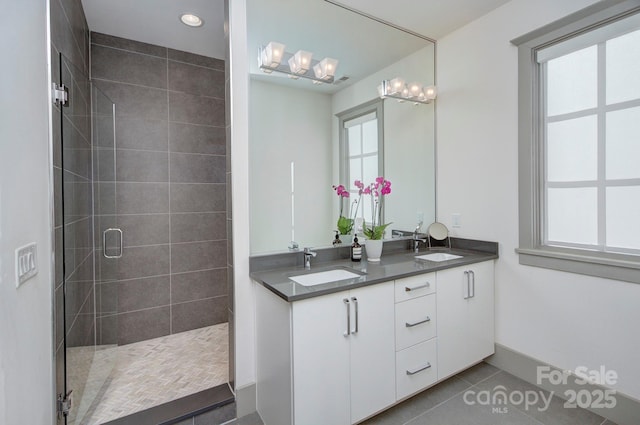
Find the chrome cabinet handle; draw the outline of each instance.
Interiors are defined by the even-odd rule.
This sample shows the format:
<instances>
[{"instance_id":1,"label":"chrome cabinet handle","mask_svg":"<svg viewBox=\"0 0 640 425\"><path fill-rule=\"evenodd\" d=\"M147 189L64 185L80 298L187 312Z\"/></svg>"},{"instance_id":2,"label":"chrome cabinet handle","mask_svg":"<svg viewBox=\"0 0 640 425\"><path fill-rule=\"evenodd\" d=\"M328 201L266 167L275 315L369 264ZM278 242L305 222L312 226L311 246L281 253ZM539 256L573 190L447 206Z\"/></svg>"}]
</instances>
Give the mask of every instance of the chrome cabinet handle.
<instances>
[{"instance_id":1,"label":"chrome cabinet handle","mask_svg":"<svg viewBox=\"0 0 640 425\"><path fill-rule=\"evenodd\" d=\"M412 327L425 323L432 321L428 315L425 319L415 322L411 323L407 322L406 321L405 326L408 328Z\"/></svg>"},{"instance_id":2,"label":"chrome cabinet handle","mask_svg":"<svg viewBox=\"0 0 640 425\"><path fill-rule=\"evenodd\" d=\"M405 287L405 291L408 292L415 290L426 288L428 288L430 285L429 281L424 284L412 287L407 286Z\"/></svg>"},{"instance_id":3,"label":"chrome cabinet handle","mask_svg":"<svg viewBox=\"0 0 640 425\"><path fill-rule=\"evenodd\" d=\"M475 275L474 271L470 270L469 273L471 277L471 294L470 296L471 298L475 297Z\"/></svg>"},{"instance_id":4,"label":"chrome cabinet handle","mask_svg":"<svg viewBox=\"0 0 640 425\"><path fill-rule=\"evenodd\" d=\"M425 366L419 367L415 369L411 370L406 370L406 374L409 375L414 375L418 373L427 369L431 368L431 364L429 363L428 362Z\"/></svg>"},{"instance_id":5,"label":"chrome cabinet handle","mask_svg":"<svg viewBox=\"0 0 640 425\"><path fill-rule=\"evenodd\" d=\"M122 257L123 253L123 233L121 229L117 228L109 228L103 231L103 255L105 258L114 259L118 259ZM119 233L119 252L118 254L113 256L107 255L106 250L106 236L109 231L114 231Z\"/></svg>"},{"instance_id":6,"label":"chrome cabinet handle","mask_svg":"<svg viewBox=\"0 0 640 425\"><path fill-rule=\"evenodd\" d=\"M345 338L351 334L351 329L350 325L351 321L350 304L350 302L348 298L344 298L343 301L345 303L347 310L347 329L345 333L344 334Z\"/></svg>"},{"instance_id":7,"label":"chrome cabinet handle","mask_svg":"<svg viewBox=\"0 0 640 425\"><path fill-rule=\"evenodd\" d=\"M466 278L466 294L464 297L464 299L468 299L471 297L470 292L470 282L469 271L464 271L464 274Z\"/></svg>"},{"instance_id":8,"label":"chrome cabinet handle","mask_svg":"<svg viewBox=\"0 0 640 425\"><path fill-rule=\"evenodd\" d=\"M355 310L355 330L352 331L353 334L357 333L358 331L359 314L358 311L358 301L356 297L352 297L351 300L353 302Z\"/></svg>"}]
</instances>

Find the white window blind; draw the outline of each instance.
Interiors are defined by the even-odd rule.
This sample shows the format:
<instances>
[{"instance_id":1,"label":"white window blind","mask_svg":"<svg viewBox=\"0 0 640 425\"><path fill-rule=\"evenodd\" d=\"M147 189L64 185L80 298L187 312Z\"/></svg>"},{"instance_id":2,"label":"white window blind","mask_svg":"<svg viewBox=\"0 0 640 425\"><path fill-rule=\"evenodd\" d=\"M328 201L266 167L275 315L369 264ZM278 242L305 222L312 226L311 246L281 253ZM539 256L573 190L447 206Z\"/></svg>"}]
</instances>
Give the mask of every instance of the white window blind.
<instances>
[{"instance_id":1,"label":"white window blind","mask_svg":"<svg viewBox=\"0 0 640 425\"><path fill-rule=\"evenodd\" d=\"M545 245L621 253L640 254L640 15L633 15L535 51L541 77L540 107L543 167L542 178L542 240Z\"/></svg>"}]
</instances>

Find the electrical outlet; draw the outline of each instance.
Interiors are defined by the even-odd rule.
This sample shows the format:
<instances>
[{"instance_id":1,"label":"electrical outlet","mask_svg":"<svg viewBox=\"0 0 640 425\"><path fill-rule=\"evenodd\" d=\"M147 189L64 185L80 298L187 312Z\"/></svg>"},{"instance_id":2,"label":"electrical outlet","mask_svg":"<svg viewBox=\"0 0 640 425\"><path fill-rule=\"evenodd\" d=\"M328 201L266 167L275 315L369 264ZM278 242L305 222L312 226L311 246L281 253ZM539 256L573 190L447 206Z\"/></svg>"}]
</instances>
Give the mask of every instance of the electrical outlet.
<instances>
[{"instance_id":1,"label":"electrical outlet","mask_svg":"<svg viewBox=\"0 0 640 425\"><path fill-rule=\"evenodd\" d=\"M459 213L453 213L452 216L452 228L461 228L461 214Z\"/></svg>"},{"instance_id":2,"label":"electrical outlet","mask_svg":"<svg viewBox=\"0 0 640 425\"><path fill-rule=\"evenodd\" d=\"M15 250L15 258L16 262L15 266L16 280L16 287L18 287L27 280L36 275L38 271L37 266L37 247L36 242L29 244Z\"/></svg>"}]
</instances>

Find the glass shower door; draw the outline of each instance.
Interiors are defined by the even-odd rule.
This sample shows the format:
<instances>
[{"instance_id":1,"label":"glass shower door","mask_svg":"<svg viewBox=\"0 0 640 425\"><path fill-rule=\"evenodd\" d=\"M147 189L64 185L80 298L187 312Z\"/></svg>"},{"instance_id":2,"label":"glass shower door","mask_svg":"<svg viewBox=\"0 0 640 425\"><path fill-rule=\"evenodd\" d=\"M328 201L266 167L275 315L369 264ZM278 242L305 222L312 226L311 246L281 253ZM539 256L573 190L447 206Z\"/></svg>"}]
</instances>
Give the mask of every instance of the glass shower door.
<instances>
[{"instance_id":1,"label":"glass shower door","mask_svg":"<svg viewBox=\"0 0 640 425\"><path fill-rule=\"evenodd\" d=\"M114 361L102 354L108 351L98 344L98 326L97 306L99 295L96 290L96 276L99 271L102 239L96 229L96 210L115 207L115 194L107 191L100 196L98 181L99 165L103 166L102 173L110 166L110 172L115 176L114 147L114 107L111 101L90 84L88 77L61 54L59 60L59 84L65 87L68 94L66 104L60 107L60 157L62 180L61 200L63 222L62 243L63 303L58 328L63 329L64 363L64 388L57 388L57 394L71 394L59 407L64 411L59 417L58 424L87 424L101 392L105 389ZM111 163L97 164L98 157L110 151Z\"/></svg>"}]
</instances>

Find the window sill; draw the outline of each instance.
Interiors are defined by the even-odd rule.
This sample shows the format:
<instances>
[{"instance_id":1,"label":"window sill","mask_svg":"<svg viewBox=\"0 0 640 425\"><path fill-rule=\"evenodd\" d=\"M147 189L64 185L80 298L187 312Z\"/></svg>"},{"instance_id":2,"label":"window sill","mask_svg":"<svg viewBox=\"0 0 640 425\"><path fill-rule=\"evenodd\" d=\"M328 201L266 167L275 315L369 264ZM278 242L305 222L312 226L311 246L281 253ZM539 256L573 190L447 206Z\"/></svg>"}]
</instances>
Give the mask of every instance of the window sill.
<instances>
[{"instance_id":1,"label":"window sill","mask_svg":"<svg viewBox=\"0 0 640 425\"><path fill-rule=\"evenodd\" d=\"M537 247L535 248L519 248L515 250L519 255L519 264L599 277L635 283L640 283L640 257L631 255L602 253L570 249L547 247Z\"/></svg>"}]
</instances>

